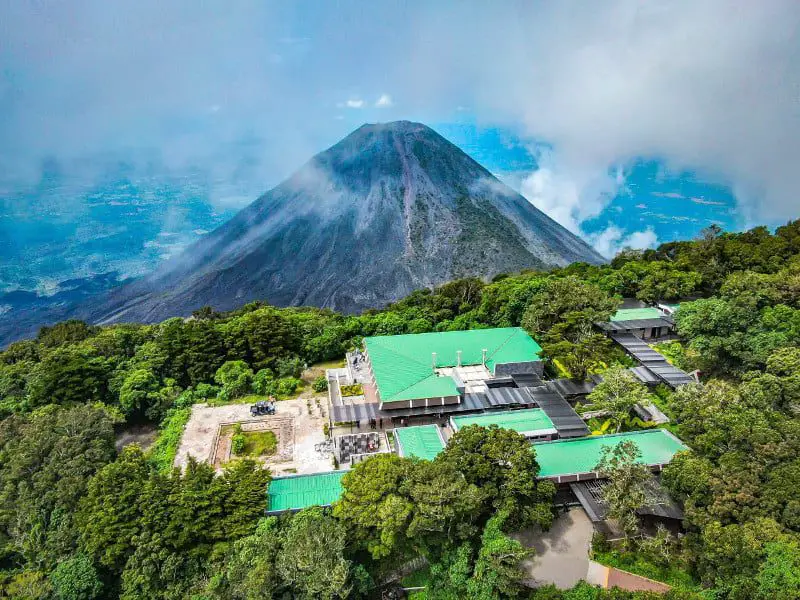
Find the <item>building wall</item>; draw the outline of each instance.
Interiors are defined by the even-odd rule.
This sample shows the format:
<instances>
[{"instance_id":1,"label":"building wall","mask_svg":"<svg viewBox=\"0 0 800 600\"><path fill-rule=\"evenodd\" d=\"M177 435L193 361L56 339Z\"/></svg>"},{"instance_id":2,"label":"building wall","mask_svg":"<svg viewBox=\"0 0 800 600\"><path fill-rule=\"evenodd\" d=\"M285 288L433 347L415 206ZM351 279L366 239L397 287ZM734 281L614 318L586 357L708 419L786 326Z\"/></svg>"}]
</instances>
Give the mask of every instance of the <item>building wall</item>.
<instances>
[{"instance_id":1,"label":"building wall","mask_svg":"<svg viewBox=\"0 0 800 600\"><path fill-rule=\"evenodd\" d=\"M406 401L404 401L381 403L381 409L391 411L393 407L396 408L422 408L430 406L444 405L459 404L461 400L461 396L448 396L446 397L435 397L423 399L417 399Z\"/></svg>"}]
</instances>

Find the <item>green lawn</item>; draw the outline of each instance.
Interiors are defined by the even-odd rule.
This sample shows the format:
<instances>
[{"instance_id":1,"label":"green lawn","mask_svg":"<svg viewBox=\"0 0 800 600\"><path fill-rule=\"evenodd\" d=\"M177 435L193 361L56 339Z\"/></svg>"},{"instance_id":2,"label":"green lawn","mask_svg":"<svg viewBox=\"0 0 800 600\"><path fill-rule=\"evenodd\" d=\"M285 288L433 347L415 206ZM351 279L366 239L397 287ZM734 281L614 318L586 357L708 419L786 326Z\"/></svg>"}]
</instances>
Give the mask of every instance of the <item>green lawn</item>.
<instances>
[{"instance_id":1,"label":"green lawn","mask_svg":"<svg viewBox=\"0 0 800 600\"><path fill-rule=\"evenodd\" d=\"M406 588L417 587L427 587L431 576L429 565L408 575L401 580L401 585ZM427 600L427 592L424 590L409 592L408 600Z\"/></svg>"},{"instance_id":2,"label":"green lawn","mask_svg":"<svg viewBox=\"0 0 800 600\"><path fill-rule=\"evenodd\" d=\"M245 446L241 456L259 457L270 456L276 452L277 448L277 437L273 431L255 431L251 432L242 432L245 439Z\"/></svg>"},{"instance_id":3,"label":"green lawn","mask_svg":"<svg viewBox=\"0 0 800 600\"><path fill-rule=\"evenodd\" d=\"M592 559L604 565L613 567L652 579L666 583L677 589L685 591L701 591L701 586L691 575L676 562L666 567L655 565L637 552L620 552L616 550L601 552L594 550Z\"/></svg>"}]
</instances>

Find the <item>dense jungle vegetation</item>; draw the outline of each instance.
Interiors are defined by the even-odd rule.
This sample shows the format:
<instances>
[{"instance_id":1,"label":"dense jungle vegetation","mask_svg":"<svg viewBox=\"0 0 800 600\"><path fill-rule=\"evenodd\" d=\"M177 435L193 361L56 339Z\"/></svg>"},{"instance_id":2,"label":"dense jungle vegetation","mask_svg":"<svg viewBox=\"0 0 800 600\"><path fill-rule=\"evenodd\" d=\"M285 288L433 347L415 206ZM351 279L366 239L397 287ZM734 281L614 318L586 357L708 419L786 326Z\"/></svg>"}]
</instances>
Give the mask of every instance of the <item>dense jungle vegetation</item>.
<instances>
[{"instance_id":1,"label":"dense jungle vegetation","mask_svg":"<svg viewBox=\"0 0 800 600\"><path fill-rule=\"evenodd\" d=\"M533 592L519 585L518 561L528 553L510 534L526 526L546 527L552 521L552 484L535 482L538 466L523 437L506 431L464 428L436 460L428 462L383 455L364 462L344 477L344 498L330 510L312 509L278 518L263 516L269 473L250 460L236 461L218 476L208 465L191 463L183 473L170 467L191 404L212 399L221 403L251 393L291 396L304 365L340 358L364 336L522 325L540 342L553 370L579 377L624 363L624 358L591 324L614 313L622 297L683 302L675 318L683 341L663 348L680 367L701 370L705 384L659 395L658 402L692 451L678 456L663 474L668 489L685 504L687 535L630 550L688 575L697 586L674 589L671 598L790 599L800 595L800 221L770 232L764 227L737 234L710 228L697 240L664 244L655 250L622 252L607 266L576 264L554 271L501 276L489 284L471 278L416 292L388 308L351 317L313 308L276 308L255 302L224 315L208 308L154 325L127 324L98 327L75 321L42 328L36 339L11 344L0 356L0 597L27 599L330 598L369 597L396 569L422 555L431 573L426 598L528 598L547 599L644 598L650 596L579 586L567 593L548 588ZM159 439L147 452L132 444L118 452L114 443L119 430L138 422L159 424Z\"/></svg>"}]
</instances>

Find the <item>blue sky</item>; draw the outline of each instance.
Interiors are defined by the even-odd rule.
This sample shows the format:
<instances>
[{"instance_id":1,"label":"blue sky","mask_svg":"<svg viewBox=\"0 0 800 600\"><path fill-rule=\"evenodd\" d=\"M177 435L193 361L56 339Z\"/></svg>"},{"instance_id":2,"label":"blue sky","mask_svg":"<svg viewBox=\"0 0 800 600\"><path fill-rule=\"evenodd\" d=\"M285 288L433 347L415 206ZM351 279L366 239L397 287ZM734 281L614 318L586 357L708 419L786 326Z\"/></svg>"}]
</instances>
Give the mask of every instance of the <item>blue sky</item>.
<instances>
[{"instance_id":1,"label":"blue sky","mask_svg":"<svg viewBox=\"0 0 800 600\"><path fill-rule=\"evenodd\" d=\"M113 255L143 257L139 269L172 252L283 179L307 159L365 122L411 119L428 123L464 148L554 218L610 254L623 245L645 246L691 234L713 220L732 227L781 223L798 216L800 177L800 6L791 0L738 1L592 2L309 2L146 0L134 3L76 0L72 2L4 2L0 8L0 248L15 248L14 260L45 261L78 247L94 251L91 270L116 266ZM114 251L96 240L114 238ZM126 223L142 223L140 235ZM117 204L100 207L105 196Z\"/></svg>"}]
</instances>

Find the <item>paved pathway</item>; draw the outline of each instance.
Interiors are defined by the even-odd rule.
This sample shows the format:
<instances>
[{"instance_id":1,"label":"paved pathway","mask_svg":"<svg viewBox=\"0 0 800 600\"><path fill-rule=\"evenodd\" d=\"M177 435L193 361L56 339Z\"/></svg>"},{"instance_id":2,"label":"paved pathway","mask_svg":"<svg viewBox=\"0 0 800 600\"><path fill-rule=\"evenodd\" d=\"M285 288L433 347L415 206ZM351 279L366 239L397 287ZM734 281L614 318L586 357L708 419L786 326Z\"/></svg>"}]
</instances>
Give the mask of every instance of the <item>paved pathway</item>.
<instances>
[{"instance_id":1,"label":"paved pathway","mask_svg":"<svg viewBox=\"0 0 800 600\"><path fill-rule=\"evenodd\" d=\"M549 531L543 533L537 530L526 531L515 535L525 546L534 548L536 555L522 564L527 575L526 584L535 587L548 584L553 584L560 589L569 589L586 578L589 565L588 555L592 536L594 529L589 519L581 508L572 508L566 513L558 517Z\"/></svg>"}]
</instances>

